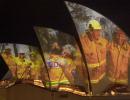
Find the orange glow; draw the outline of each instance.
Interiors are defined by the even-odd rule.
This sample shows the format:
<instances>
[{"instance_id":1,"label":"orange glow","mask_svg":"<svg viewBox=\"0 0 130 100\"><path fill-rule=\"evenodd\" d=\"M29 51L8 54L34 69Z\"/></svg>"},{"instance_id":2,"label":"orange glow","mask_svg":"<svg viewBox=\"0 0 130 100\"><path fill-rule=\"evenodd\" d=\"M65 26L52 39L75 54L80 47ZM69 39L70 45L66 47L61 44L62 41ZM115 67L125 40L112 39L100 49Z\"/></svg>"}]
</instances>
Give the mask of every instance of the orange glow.
<instances>
[{"instance_id":1,"label":"orange glow","mask_svg":"<svg viewBox=\"0 0 130 100\"><path fill-rule=\"evenodd\" d=\"M85 92L83 92L70 88L65 87L61 87L60 86L59 91L65 91L73 93L79 95L83 96L87 96Z\"/></svg>"},{"instance_id":2,"label":"orange glow","mask_svg":"<svg viewBox=\"0 0 130 100\"><path fill-rule=\"evenodd\" d=\"M42 82L42 80L34 80L34 85L42 87L45 87Z\"/></svg>"}]
</instances>

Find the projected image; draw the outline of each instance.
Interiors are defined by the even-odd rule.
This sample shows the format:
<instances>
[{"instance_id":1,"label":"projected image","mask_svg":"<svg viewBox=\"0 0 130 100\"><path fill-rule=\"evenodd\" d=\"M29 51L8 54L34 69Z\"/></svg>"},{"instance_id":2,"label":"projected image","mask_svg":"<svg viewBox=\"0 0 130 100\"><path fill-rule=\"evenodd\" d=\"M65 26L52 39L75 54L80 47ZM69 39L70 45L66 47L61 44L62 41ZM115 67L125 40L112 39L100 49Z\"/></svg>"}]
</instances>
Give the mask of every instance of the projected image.
<instances>
[{"instance_id":1,"label":"projected image","mask_svg":"<svg viewBox=\"0 0 130 100\"><path fill-rule=\"evenodd\" d=\"M84 91L86 90L81 89L83 90L80 89L85 87L84 86L83 80L88 80L86 76L85 78L86 73L86 69L83 67L83 63L80 51L79 50L78 46L74 38L68 34L49 28L39 27L35 27L35 30L41 44L43 52L46 62L49 75L49 78L46 83L47 86L53 89L57 89L60 91L69 91L74 93L77 89L81 92L79 94L81 95L82 90L83 92L84 96L85 95ZM88 89L87 85L86 86L87 88L85 89ZM78 93L77 91L76 93Z\"/></svg>"},{"instance_id":2,"label":"projected image","mask_svg":"<svg viewBox=\"0 0 130 100\"><path fill-rule=\"evenodd\" d=\"M42 86L43 88L43 84L42 82L44 75L44 64L41 56L39 52L38 48L31 46L20 44L3 43L1 43L0 46L1 50L0 53L1 51L1 56L2 56L9 69L8 74L7 76L6 74L6 78L2 81L1 82L1 87L5 85L7 87L11 85L11 84L20 83L29 83L35 85Z\"/></svg>"},{"instance_id":3,"label":"projected image","mask_svg":"<svg viewBox=\"0 0 130 100\"><path fill-rule=\"evenodd\" d=\"M130 49L129 40L125 33L119 28L109 20L103 16L92 10L84 6L77 4L69 2L65 2L72 17L79 35L80 41L81 42L85 57L86 57L87 64L88 70L89 68L89 73L92 86L94 95L100 94L110 86L112 85L110 84L116 84L114 88L116 89L117 84L120 84L118 85L121 89L121 86L128 86L128 70L130 54ZM117 89L116 93L118 91Z\"/></svg>"}]
</instances>

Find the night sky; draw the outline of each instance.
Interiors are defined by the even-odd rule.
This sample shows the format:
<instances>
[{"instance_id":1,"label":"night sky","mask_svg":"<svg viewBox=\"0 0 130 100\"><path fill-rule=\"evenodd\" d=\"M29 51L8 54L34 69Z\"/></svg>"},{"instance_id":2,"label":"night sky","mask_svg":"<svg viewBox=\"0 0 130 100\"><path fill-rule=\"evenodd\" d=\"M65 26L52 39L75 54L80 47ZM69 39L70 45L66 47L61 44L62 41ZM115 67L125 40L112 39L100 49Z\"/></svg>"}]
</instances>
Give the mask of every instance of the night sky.
<instances>
[{"instance_id":1,"label":"night sky","mask_svg":"<svg viewBox=\"0 0 130 100\"><path fill-rule=\"evenodd\" d=\"M67 8L64 3L64 0L0 0L0 42L9 42L22 43L29 44L37 46L39 44L37 40L36 35L33 28L35 26L39 26L50 27L61 31L66 32L73 35L76 31L75 27ZM130 6L129 0L81 0L67 0L69 1L73 1L79 3L88 7L102 14L108 18L116 24L126 32L127 34L130 33L130 9L129 4Z\"/></svg>"}]
</instances>

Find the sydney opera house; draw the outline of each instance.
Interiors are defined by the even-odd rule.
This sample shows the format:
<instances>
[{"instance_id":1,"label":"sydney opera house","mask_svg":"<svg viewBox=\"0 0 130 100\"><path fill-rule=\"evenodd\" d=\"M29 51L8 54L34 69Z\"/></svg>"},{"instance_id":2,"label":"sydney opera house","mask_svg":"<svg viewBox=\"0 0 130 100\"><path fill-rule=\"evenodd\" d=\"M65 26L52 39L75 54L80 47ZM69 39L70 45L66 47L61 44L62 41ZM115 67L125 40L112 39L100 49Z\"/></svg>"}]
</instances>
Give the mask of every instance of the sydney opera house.
<instances>
[{"instance_id":1,"label":"sydney opera house","mask_svg":"<svg viewBox=\"0 0 130 100\"><path fill-rule=\"evenodd\" d=\"M129 73L130 50L130 40L129 36L118 24L113 22L109 18L95 10L92 9L91 6L93 7L89 0L87 1L90 6L83 5L73 0L64 1L64 0L59 1L57 0L50 4L49 0L41 1L40 0L36 2L34 0L25 2L21 0L19 2L14 0L7 3L6 0L1 6L1 10L2 14L0 18L0 23L1 27L0 32L0 94L0 100L45 100L43 99L52 100L58 100L65 99L69 100L73 99L78 100L106 100L113 99L125 100L130 98L130 77Z\"/></svg>"}]
</instances>

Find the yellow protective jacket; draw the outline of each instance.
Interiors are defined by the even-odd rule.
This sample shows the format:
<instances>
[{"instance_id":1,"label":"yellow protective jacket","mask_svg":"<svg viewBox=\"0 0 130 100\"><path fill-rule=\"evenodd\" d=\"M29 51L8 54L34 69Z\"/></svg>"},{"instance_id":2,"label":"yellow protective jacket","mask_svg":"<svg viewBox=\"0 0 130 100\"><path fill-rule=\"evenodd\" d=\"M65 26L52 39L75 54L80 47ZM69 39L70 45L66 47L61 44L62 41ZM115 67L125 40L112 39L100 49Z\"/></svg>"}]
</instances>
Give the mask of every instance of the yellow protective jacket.
<instances>
[{"instance_id":1,"label":"yellow protective jacket","mask_svg":"<svg viewBox=\"0 0 130 100\"><path fill-rule=\"evenodd\" d=\"M60 67L62 67L59 61L62 61L63 59L60 55L52 54L48 55L48 58L47 58L49 61L48 68L49 74L51 85L55 87L55 86L59 86L57 85L61 83L64 84L68 84L69 83L67 78L66 77L64 72L62 68ZM65 62L65 59L64 60ZM48 86L48 83L47 84Z\"/></svg>"},{"instance_id":2,"label":"yellow protective jacket","mask_svg":"<svg viewBox=\"0 0 130 100\"><path fill-rule=\"evenodd\" d=\"M109 73L109 77L112 81L122 83L127 83L128 79L128 65L130 54L130 47L128 43L125 43L121 46L113 42L109 45L109 57L108 62L109 60L108 65Z\"/></svg>"},{"instance_id":3,"label":"yellow protective jacket","mask_svg":"<svg viewBox=\"0 0 130 100\"><path fill-rule=\"evenodd\" d=\"M30 77L30 73L31 63L29 60L25 59L20 59L18 56L15 60L15 61L17 65L17 75L18 79L28 79Z\"/></svg>"},{"instance_id":4,"label":"yellow protective jacket","mask_svg":"<svg viewBox=\"0 0 130 100\"><path fill-rule=\"evenodd\" d=\"M31 61L31 79L38 80L42 79L41 78L43 67L43 62L39 61L41 60L37 60L35 61Z\"/></svg>"},{"instance_id":5,"label":"yellow protective jacket","mask_svg":"<svg viewBox=\"0 0 130 100\"><path fill-rule=\"evenodd\" d=\"M99 40L93 41L90 40L87 34L83 35L80 38L83 48L84 52L87 62L87 64L89 71L90 76L92 83L98 83L99 80L101 80L105 73L106 61L106 52L108 41L104 38L100 37Z\"/></svg>"}]
</instances>

